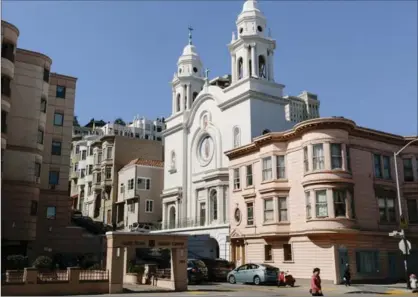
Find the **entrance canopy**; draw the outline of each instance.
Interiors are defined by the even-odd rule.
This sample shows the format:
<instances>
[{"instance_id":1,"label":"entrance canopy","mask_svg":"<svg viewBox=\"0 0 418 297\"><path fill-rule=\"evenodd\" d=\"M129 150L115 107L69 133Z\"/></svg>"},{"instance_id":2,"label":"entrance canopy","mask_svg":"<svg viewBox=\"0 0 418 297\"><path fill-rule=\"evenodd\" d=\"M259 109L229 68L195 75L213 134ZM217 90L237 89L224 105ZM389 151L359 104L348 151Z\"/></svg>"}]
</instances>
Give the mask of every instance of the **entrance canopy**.
<instances>
[{"instance_id":1,"label":"entrance canopy","mask_svg":"<svg viewBox=\"0 0 418 297\"><path fill-rule=\"evenodd\" d=\"M176 291L187 291L187 258L188 252L187 247L188 239L188 235L172 234L149 234L130 232L106 232L107 244L107 256L106 267L109 272L109 293L119 293L123 292L123 277L125 273L126 263L130 255L134 254L136 248L158 248L171 249L171 277L168 283L157 281L164 287L172 289Z\"/></svg>"}]
</instances>

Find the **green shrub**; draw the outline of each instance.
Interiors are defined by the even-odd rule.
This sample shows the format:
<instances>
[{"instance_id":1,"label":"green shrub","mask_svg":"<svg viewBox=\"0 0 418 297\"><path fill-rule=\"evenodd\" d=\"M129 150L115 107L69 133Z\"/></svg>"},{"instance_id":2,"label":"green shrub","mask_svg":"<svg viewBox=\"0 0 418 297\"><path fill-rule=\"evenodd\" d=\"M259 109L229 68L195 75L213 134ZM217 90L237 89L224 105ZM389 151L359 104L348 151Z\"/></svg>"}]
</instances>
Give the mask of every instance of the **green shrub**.
<instances>
[{"instance_id":1,"label":"green shrub","mask_svg":"<svg viewBox=\"0 0 418 297\"><path fill-rule=\"evenodd\" d=\"M131 267L130 265L128 272L131 273L143 274L145 270L145 267L142 265L132 265Z\"/></svg>"},{"instance_id":2,"label":"green shrub","mask_svg":"<svg viewBox=\"0 0 418 297\"><path fill-rule=\"evenodd\" d=\"M52 259L47 256L38 256L40 257L36 258L32 265L34 267L38 269L52 269L53 267L53 263Z\"/></svg>"},{"instance_id":3,"label":"green shrub","mask_svg":"<svg viewBox=\"0 0 418 297\"><path fill-rule=\"evenodd\" d=\"M26 267L28 266L28 259L26 256L20 255L11 255L7 256L7 268L13 270L22 270Z\"/></svg>"}]
</instances>

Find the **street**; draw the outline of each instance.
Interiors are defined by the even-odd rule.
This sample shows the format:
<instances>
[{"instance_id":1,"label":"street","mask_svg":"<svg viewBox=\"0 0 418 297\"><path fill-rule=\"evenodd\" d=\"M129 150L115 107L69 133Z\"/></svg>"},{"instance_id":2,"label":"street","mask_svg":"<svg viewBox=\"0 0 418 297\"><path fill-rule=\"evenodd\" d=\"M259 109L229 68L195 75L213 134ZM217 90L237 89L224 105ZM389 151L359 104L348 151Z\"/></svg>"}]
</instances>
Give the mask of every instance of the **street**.
<instances>
[{"instance_id":1,"label":"street","mask_svg":"<svg viewBox=\"0 0 418 297\"><path fill-rule=\"evenodd\" d=\"M310 296L309 292L309 284L305 282L292 288L288 287L280 287L264 285L259 286L238 284L220 283L196 285L189 285L189 292L183 292L155 291L151 293L150 291L144 292L143 289L144 286L136 286L137 289L130 287L134 294L159 297L162 296L204 296L212 297L235 296L239 296L243 297L250 296L269 296L273 297L280 296ZM367 296L379 296L383 295L400 296L418 296L418 294L405 291L403 284L389 285L357 285L349 287L338 285L327 284L323 286L324 296L354 296L358 295ZM113 296L121 296L124 294L117 294Z\"/></svg>"}]
</instances>

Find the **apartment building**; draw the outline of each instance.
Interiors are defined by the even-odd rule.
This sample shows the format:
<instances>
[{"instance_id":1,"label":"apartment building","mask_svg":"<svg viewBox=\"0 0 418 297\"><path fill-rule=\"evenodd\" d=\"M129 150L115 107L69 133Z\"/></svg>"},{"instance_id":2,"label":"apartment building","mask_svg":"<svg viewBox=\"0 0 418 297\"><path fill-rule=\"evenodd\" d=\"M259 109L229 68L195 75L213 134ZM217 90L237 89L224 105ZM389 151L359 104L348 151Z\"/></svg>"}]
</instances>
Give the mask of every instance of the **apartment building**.
<instances>
[{"instance_id":1,"label":"apartment building","mask_svg":"<svg viewBox=\"0 0 418 297\"><path fill-rule=\"evenodd\" d=\"M105 224L110 225L116 224L116 205L118 190L118 172L127 164L132 160L137 158L160 161L163 161L163 144L159 141L155 141L121 136L117 135L108 134L103 136L97 135L84 136L80 135L74 135L72 139L72 150L71 163L70 186L73 208L78 209L86 216L90 217Z\"/></svg>"},{"instance_id":2,"label":"apartment building","mask_svg":"<svg viewBox=\"0 0 418 297\"><path fill-rule=\"evenodd\" d=\"M230 177L231 257L238 265L248 262L269 263L283 270L289 270L297 278L310 278L313 267L321 267L321 278L341 283L345 264L351 264L353 280L398 279L403 276L403 260L398 247L399 239L390 238L388 233L399 229L400 222L396 191L395 171L393 154L413 139L357 126L353 121L343 118L321 118L306 121L285 132L269 133L254 139L253 143L225 152L230 161ZM403 209L408 223L407 235L412 245L409 267L418 267L418 143L413 143L402 152L397 160Z\"/></svg>"},{"instance_id":3,"label":"apartment building","mask_svg":"<svg viewBox=\"0 0 418 297\"><path fill-rule=\"evenodd\" d=\"M74 127L73 131L73 135L80 135L84 136L93 135L117 135L134 138L161 141L163 141L162 137L162 133L165 129L165 119L162 117L155 120L150 120L143 117L135 116L132 122L126 124L122 123L114 122L93 121L93 125L87 125L83 127Z\"/></svg>"},{"instance_id":4,"label":"apartment building","mask_svg":"<svg viewBox=\"0 0 418 297\"><path fill-rule=\"evenodd\" d=\"M32 258L45 252L50 254L71 252L87 249L83 244L91 245L91 241L79 240L69 248L71 242L82 237L83 231L79 228L69 228L70 220L67 183L69 166L71 132L75 98L76 78L50 72L52 61L48 56L37 52L16 48L18 33L17 28L2 20L2 133L2 148L3 159L2 200L2 253L7 254L23 254Z\"/></svg>"},{"instance_id":5,"label":"apartment building","mask_svg":"<svg viewBox=\"0 0 418 297\"><path fill-rule=\"evenodd\" d=\"M122 228L126 231L140 229L152 229L146 227L158 225L162 218L162 205L160 196L163 188L164 168L163 161L157 160L134 159L121 169L118 173L118 190L116 206L116 221L118 228Z\"/></svg>"},{"instance_id":6,"label":"apartment building","mask_svg":"<svg viewBox=\"0 0 418 297\"><path fill-rule=\"evenodd\" d=\"M317 95L304 91L300 95L296 96L285 96L283 97L289 101L285 107L285 116L287 121L294 123L298 123L306 120L320 117L319 108L320 110L320 102L317 97Z\"/></svg>"}]
</instances>

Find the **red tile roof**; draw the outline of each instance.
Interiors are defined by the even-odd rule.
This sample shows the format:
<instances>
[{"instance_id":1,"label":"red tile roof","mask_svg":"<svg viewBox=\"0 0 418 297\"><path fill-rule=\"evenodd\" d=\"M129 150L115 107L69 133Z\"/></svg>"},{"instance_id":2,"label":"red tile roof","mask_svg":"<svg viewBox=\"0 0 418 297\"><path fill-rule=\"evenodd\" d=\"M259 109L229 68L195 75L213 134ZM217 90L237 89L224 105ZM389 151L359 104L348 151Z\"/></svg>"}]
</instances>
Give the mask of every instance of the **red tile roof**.
<instances>
[{"instance_id":1,"label":"red tile roof","mask_svg":"<svg viewBox=\"0 0 418 297\"><path fill-rule=\"evenodd\" d=\"M155 160L151 160L141 159L137 158L129 162L126 166L131 165L139 165L155 167L164 167L164 162L162 161Z\"/></svg>"}]
</instances>

